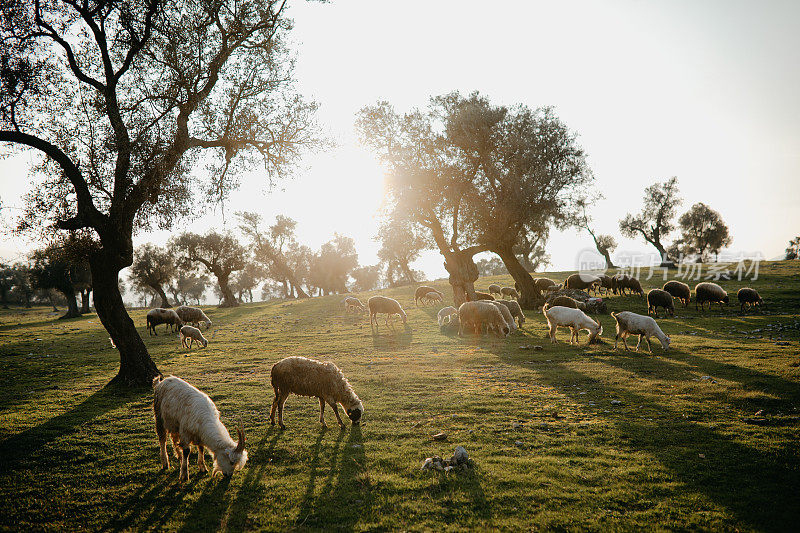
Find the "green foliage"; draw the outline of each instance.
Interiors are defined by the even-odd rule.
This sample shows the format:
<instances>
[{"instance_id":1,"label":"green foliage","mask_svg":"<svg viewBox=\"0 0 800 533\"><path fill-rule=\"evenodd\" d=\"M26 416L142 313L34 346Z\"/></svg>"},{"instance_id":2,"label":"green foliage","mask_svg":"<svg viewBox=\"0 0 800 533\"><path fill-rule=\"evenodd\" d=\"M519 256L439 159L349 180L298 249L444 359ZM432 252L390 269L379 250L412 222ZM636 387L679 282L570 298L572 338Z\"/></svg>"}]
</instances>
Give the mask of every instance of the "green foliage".
<instances>
[{"instance_id":1,"label":"green foliage","mask_svg":"<svg viewBox=\"0 0 800 533\"><path fill-rule=\"evenodd\" d=\"M674 218L676 214L677 207L682 201L679 195L677 177L673 177L663 183L656 183L646 188L643 199L644 203L642 210L638 215L627 214L620 222L619 226L623 237L634 238L640 236L655 247L659 252L664 260L670 259L662 241L675 229Z\"/></svg>"},{"instance_id":2,"label":"green foliage","mask_svg":"<svg viewBox=\"0 0 800 533\"><path fill-rule=\"evenodd\" d=\"M695 255L700 261L708 261L708 254L717 254L724 248L730 245L732 240L729 234L729 229L722 219L720 213L701 202L693 205L690 210L683 214L679 219L679 223L682 234L680 238L674 242L670 249L677 258L679 254L690 255Z\"/></svg>"},{"instance_id":3,"label":"green foliage","mask_svg":"<svg viewBox=\"0 0 800 533\"><path fill-rule=\"evenodd\" d=\"M791 239L785 253L785 257L787 260L791 260L800 258L800 236Z\"/></svg>"},{"instance_id":4,"label":"green foliage","mask_svg":"<svg viewBox=\"0 0 800 533\"><path fill-rule=\"evenodd\" d=\"M17 530L451 530L655 530L792 531L800 519L797 434L800 399L799 309L800 269L797 263L762 263L758 281L746 281L764 296L769 314L739 314L737 305L701 314L678 306L675 318L658 319L674 348L663 353L655 342L654 354L613 351L613 318L599 315L608 345L569 347L565 330L558 332L559 344L550 345L541 313L530 311L522 332L505 340L449 337L438 332L435 308L414 308L412 287L381 291L407 308L410 328L382 326L373 335L365 318L342 313L339 296L245 305L234 309L204 309L214 323L208 349L185 352L172 336L144 337L160 370L186 379L212 396L229 431L241 418L247 434L248 465L229 480L199 475L192 455L189 484L179 486L177 468L161 472L149 389L129 391L104 386L117 371L118 356L95 317L56 322L45 309L0 311L0 458L0 529ZM339 431L327 409L328 431L318 426L318 401L293 395L287 403L285 432L269 425L270 365L288 355L303 355L336 362L366 405L363 426ZM442 474L420 472L421 460L434 454L449 457L456 445L464 445L475 462L474 472ZM635 296L607 298L609 309L646 313L646 302ZM508 275L480 279L479 286L512 283ZM145 332L145 309L131 311L139 331ZM730 294L746 282L720 281ZM664 284L662 279L642 280L646 290ZM441 430L449 435L443 443L430 438ZM569 273L547 273L559 282ZM792 345L776 346L778 336ZM543 351L520 348L541 344Z\"/></svg>"}]
</instances>

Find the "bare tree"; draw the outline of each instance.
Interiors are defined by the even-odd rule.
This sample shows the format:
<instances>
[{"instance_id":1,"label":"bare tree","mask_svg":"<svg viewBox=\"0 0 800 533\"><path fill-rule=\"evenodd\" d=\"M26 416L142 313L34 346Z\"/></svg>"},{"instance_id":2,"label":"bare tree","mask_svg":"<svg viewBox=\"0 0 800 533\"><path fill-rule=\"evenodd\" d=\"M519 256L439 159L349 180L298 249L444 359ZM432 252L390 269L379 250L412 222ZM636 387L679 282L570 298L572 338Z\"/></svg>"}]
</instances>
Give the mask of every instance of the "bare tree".
<instances>
[{"instance_id":1,"label":"bare tree","mask_svg":"<svg viewBox=\"0 0 800 533\"><path fill-rule=\"evenodd\" d=\"M271 182L289 172L304 147L314 144L312 116L316 106L302 102L292 87L292 61L284 41L292 22L283 16L284 0L220 0L192 3L157 0L61 0L39 1L10 0L0 3L2 22L0 26L0 141L34 149L42 155L46 179L27 197L27 212L18 225L20 231L91 229L100 241L90 257L95 306L100 319L120 352L120 370L115 380L131 385L148 385L158 372L126 311L118 287L118 272L133 263L133 232L156 225L165 228L189 212L195 192L222 202L237 183L233 176L260 160ZM200 157L205 166L204 179L191 173Z\"/></svg>"},{"instance_id":2,"label":"bare tree","mask_svg":"<svg viewBox=\"0 0 800 533\"><path fill-rule=\"evenodd\" d=\"M581 226L588 231L593 239L597 250L605 259L607 268L614 268L614 265L611 259L611 255L617 247L618 245L613 236L602 234L598 235L591 229L591 220L586 211L586 205L584 202L582 206L583 213L583 217L581 222Z\"/></svg>"},{"instance_id":3,"label":"bare tree","mask_svg":"<svg viewBox=\"0 0 800 533\"><path fill-rule=\"evenodd\" d=\"M170 247L179 258L178 263L179 267L190 269L200 265L217 278L221 298L220 307L234 307L240 305L230 286L230 277L233 272L244 269L247 263L247 252L232 235L210 231L203 236L189 232L184 233L170 241Z\"/></svg>"},{"instance_id":4,"label":"bare tree","mask_svg":"<svg viewBox=\"0 0 800 533\"><path fill-rule=\"evenodd\" d=\"M676 214L677 206L683 201L679 196L677 177L673 177L663 183L655 183L645 189L643 209L638 216L627 214L625 218L621 220L619 226L624 237L633 238L640 235L658 250L663 264L671 262L671 258L662 242L675 228L673 220Z\"/></svg>"},{"instance_id":5,"label":"bare tree","mask_svg":"<svg viewBox=\"0 0 800 533\"><path fill-rule=\"evenodd\" d=\"M130 268L130 278L135 284L152 289L161 298L160 307L165 308L171 307L164 289L169 286L171 280L176 272L176 266L173 254L164 248L156 246L151 243L146 243L135 251L133 263Z\"/></svg>"},{"instance_id":6,"label":"bare tree","mask_svg":"<svg viewBox=\"0 0 800 533\"><path fill-rule=\"evenodd\" d=\"M514 254L518 256L520 262L528 272L537 272L544 268L550 263L551 257L546 251L545 246L549 236L549 228L539 228L532 231L523 230L521 234L518 242L513 249Z\"/></svg>"}]
</instances>

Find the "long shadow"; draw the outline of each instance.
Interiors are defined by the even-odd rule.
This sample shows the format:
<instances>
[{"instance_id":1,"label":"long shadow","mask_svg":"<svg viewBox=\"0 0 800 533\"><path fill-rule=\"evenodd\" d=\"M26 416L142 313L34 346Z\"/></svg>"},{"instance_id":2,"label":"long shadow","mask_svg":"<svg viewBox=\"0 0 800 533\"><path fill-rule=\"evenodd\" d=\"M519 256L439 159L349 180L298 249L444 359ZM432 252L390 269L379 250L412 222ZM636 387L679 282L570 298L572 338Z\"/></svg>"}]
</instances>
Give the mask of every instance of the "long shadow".
<instances>
[{"instance_id":1,"label":"long shadow","mask_svg":"<svg viewBox=\"0 0 800 533\"><path fill-rule=\"evenodd\" d=\"M314 511L314 498L320 460L320 455L322 440L326 431L324 428L320 430L313 448L312 457L310 464L310 473L305 492L294 523L297 527L304 525L308 518ZM338 458L338 452L344 433L343 429L339 434L332 448L331 455L331 460L325 482L322 490L330 486L330 482L335 471Z\"/></svg>"},{"instance_id":2,"label":"long shadow","mask_svg":"<svg viewBox=\"0 0 800 533\"><path fill-rule=\"evenodd\" d=\"M122 388L112 385L107 385L67 412L54 417L43 423L6 439L0 442L0 455L3 459L0 463L0 474L4 474L15 469L27 459L55 440L82 430L81 426L94 419L129 402L140 400L147 392Z\"/></svg>"},{"instance_id":3,"label":"long shadow","mask_svg":"<svg viewBox=\"0 0 800 533\"><path fill-rule=\"evenodd\" d=\"M147 478L133 494L119 507L120 513L107 522L100 530L107 531L115 531L128 530L134 525L135 521L141 518L145 511L153 506L153 500L156 498L170 486L170 481L177 482L177 475L174 469L168 471L162 470L154 471L147 474Z\"/></svg>"},{"instance_id":4,"label":"long shadow","mask_svg":"<svg viewBox=\"0 0 800 533\"><path fill-rule=\"evenodd\" d=\"M413 339L413 330L407 325L396 327L392 325L388 327L384 326L386 333L381 333L380 328L371 325L373 347L379 351L390 351L395 350L409 346Z\"/></svg>"},{"instance_id":5,"label":"long shadow","mask_svg":"<svg viewBox=\"0 0 800 533\"><path fill-rule=\"evenodd\" d=\"M624 446L650 454L676 475L690 491L703 494L723 507L750 526L759 529L778 532L795 530L800 519L800 454L796 448L785 448L776 453L751 447L735 441L733 437L721 434L706 426L695 424L683 418L682 413L666 404L616 386L610 385L594 377L573 370L561 364L537 369L542 380L588 410L594 410L588 403L594 397L590 395L579 395L571 384L581 382L585 388L594 387L601 396L618 398L626 405L634 405L650 411L662 413L657 428L638 417L609 416L608 419L624 437ZM498 354L508 364L521 365L521 361ZM784 385L783 380L776 378L771 382ZM690 359L697 356L685 356Z\"/></svg>"},{"instance_id":6,"label":"long shadow","mask_svg":"<svg viewBox=\"0 0 800 533\"><path fill-rule=\"evenodd\" d=\"M225 496L231 482L231 477L208 479L200 496L183 520L183 524L179 530L180 532L209 531L219 529L224 515L228 507L228 500ZM210 477L209 473L202 477Z\"/></svg>"}]
</instances>

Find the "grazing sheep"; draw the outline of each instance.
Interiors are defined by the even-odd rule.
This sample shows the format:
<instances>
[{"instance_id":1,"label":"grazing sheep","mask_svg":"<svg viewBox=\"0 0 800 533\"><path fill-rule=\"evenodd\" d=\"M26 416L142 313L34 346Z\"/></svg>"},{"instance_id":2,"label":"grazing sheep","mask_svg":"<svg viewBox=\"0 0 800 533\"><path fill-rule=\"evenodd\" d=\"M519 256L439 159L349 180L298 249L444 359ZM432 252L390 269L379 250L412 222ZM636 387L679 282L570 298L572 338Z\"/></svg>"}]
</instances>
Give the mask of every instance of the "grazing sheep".
<instances>
[{"instance_id":1,"label":"grazing sheep","mask_svg":"<svg viewBox=\"0 0 800 533\"><path fill-rule=\"evenodd\" d=\"M501 289L501 293L504 299L507 296L513 299L519 299L519 296L518 291L511 287L504 287Z\"/></svg>"},{"instance_id":2,"label":"grazing sheep","mask_svg":"<svg viewBox=\"0 0 800 533\"><path fill-rule=\"evenodd\" d=\"M277 410L279 427L284 430L283 415L284 404L291 393L302 396L317 397L320 405L320 413L319 422L323 427L327 427L324 418L325 403L331 406L341 428L346 427L339 414L338 404L341 404L354 426L358 425L364 410L362 403L341 371L335 364L297 356L293 356L282 359L271 367L271 383L276 394L271 408L270 419L271 424L275 425L275 415Z\"/></svg>"},{"instance_id":3,"label":"grazing sheep","mask_svg":"<svg viewBox=\"0 0 800 533\"><path fill-rule=\"evenodd\" d=\"M630 276L624 276L618 283L618 287L622 288L624 293L624 289L629 289L632 294L637 294L644 299L644 291L641 284L637 278Z\"/></svg>"},{"instance_id":4,"label":"grazing sheep","mask_svg":"<svg viewBox=\"0 0 800 533\"><path fill-rule=\"evenodd\" d=\"M586 274L577 273L569 276L564 283L565 288L571 289L584 290L590 289L593 285L598 284L600 280L597 276Z\"/></svg>"},{"instance_id":5,"label":"grazing sheep","mask_svg":"<svg viewBox=\"0 0 800 533\"><path fill-rule=\"evenodd\" d=\"M438 324L440 327L451 322L454 315L458 318L458 310L452 306L448 306L441 309L438 313L437 318Z\"/></svg>"},{"instance_id":6,"label":"grazing sheep","mask_svg":"<svg viewBox=\"0 0 800 533\"><path fill-rule=\"evenodd\" d=\"M181 343L183 347L190 349L196 340L203 348L207 347L208 343L207 339L204 337L199 329L191 326L186 325L186 326L181 327L180 332Z\"/></svg>"},{"instance_id":7,"label":"grazing sheep","mask_svg":"<svg viewBox=\"0 0 800 533\"><path fill-rule=\"evenodd\" d=\"M493 301L489 302L495 305L500 310L503 317L509 327L509 332L512 333L518 329L510 310L499 301Z\"/></svg>"},{"instance_id":8,"label":"grazing sheep","mask_svg":"<svg viewBox=\"0 0 800 533\"><path fill-rule=\"evenodd\" d=\"M581 310L560 306L556 306L545 309L543 307L543 313L548 322L549 334L552 343L556 343L556 333L557 327L569 327L571 330L570 345L574 342L579 345L579 331L583 329L589 331L589 336L587 344L591 344L594 340L602 334L602 327L600 323L592 319Z\"/></svg>"},{"instance_id":9,"label":"grazing sheep","mask_svg":"<svg viewBox=\"0 0 800 533\"><path fill-rule=\"evenodd\" d=\"M199 327L201 323L205 323L206 327L209 328L212 326L212 322L200 308L182 305L176 308L175 310L178 315L185 324L190 324L196 327Z\"/></svg>"},{"instance_id":10,"label":"grazing sheep","mask_svg":"<svg viewBox=\"0 0 800 533\"><path fill-rule=\"evenodd\" d=\"M664 351L668 350L670 343L670 337L666 336L652 317L640 315L627 311L616 313L611 313L616 322L615 350L617 347L618 338L622 338L626 351L629 349L626 340L627 336L631 334L640 336L636 346L636 351L638 351L643 336L647 343L649 352L652 353L649 337L654 336L660 341Z\"/></svg>"},{"instance_id":11,"label":"grazing sheep","mask_svg":"<svg viewBox=\"0 0 800 533\"><path fill-rule=\"evenodd\" d=\"M711 307L712 303L718 303L722 309L723 304L729 304L729 297L726 291L716 284L711 282L700 282L695 287L696 311L698 308L698 302L703 310L705 302L709 302L709 310Z\"/></svg>"},{"instance_id":12,"label":"grazing sheep","mask_svg":"<svg viewBox=\"0 0 800 533\"><path fill-rule=\"evenodd\" d=\"M744 312L745 304L748 307L758 305L764 305L763 300L755 289L747 287L745 288L741 288L737 293L737 297L741 305L741 312Z\"/></svg>"},{"instance_id":13,"label":"grazing sheep","mask_svg":"<svg viewBox=\"0 0 800 533\"><path fill-rule=\"evenodd\" d=\"M543 292L549 287L557 286L556 282L548 278L534 278L534 285L539 292Z\"/></svg>"},{"instance_id":14,"label":"grazing sheep","mask_svg":"<svg viewBox=\"0 0 800 533\"><path fill-rule=\"evenodd\" d=\"M441 303L443 300L441 293L432 291L426 294L423 298L423 301L426 305L429 304Z\"/></svg>"},{"instance_id":15,"label":"grazing sheep","mask_svg":"<svg viewBox=\"0 0 800 533\"><path fill-rule=\"evenodd\" d=\"M214 460L212 475L219 473L229 476L244 466L248 458L245 448L245 434L240 422L238 429L238 443L233 441L225 427L220 420L220 415L213 401L204 393L182 379L172 376L164 378L158 376L153 380L154 394L154 409L157 435L159 440L161 464L167 470L170 464L166 449L167 435L171 437L175 454L180 461L180 482L188 481L188 462L191 444L198 447L198 465L201 472L208 471L203 458L206 447L212 453Z\"/></svg>"},{"instance_id":16,"label":"grazing sheep","mask_svg":"<svg viewBox=\"0 0 800 533\"><path fill-rule=\"evenodd\" d=\"M374 320L376 328L378 324L377 318L377 314L386 314L386 325L389 325L389 318L396 314L402 317L403 324L407 324L407 318L406 314L398 302L394 299L382 296L374 296L369 298L368 305L370 316L370 325L372 326Z\"/></svg>"},{"instance_id":17,"label":"grazing sheep","mask_svg":"<svg viewBox=\"0 0 800 533\"><path fill-rule=\"evenodd\" d=\"M458 311L459 319L459 336L464 336L464 328L471 327L475 334L481 334L485 326L488 333L494 332L499 337L504 337L509 334L510 328L506 322L500 310L490 302L473 301L464 303L460 306Z\"/></svg>"},{"instance_id":18,"label":"grazing sheep","mask_svg":"<svg viewBox=\"0 0 800 533\"><path fill-rule=\"evenodd\" d=\"M625 290L628 289L628 281L632 278L625 274L617 274L612 278L614 287L613 288L615 294L620 293L618 294L626 295Z\"/></svg>"},{"instance_id":19,"label":"grazing sheep","mask_svg":"<svg viewBox=\"0 0 800 533\"><path fill-rule=\"evenodd\" d=\"M479 301L484 300L491 301L496 299L490 294L478 291L475 291L475 299L470 301ZM469 295L467 295L468 300L469 299Z\"/></svg>"},{"instance_id":20,"label":"grazing sheep","mask_svg":"<svg viewBox=\"0 0 800 533\"><path fill-rule=\"evenodd\" d=\"M162 324L167 324L168 327L174 331L183 326L183 322L175 310L162 308L156 308L149 310L146 316L147 330L150 335L157 335L156 326Z\"/></svg>"},{"instance_id":21,"label":"grazing sheep","mask_svg":"<svg viewBox=\"0 0 800 533\"><path fill-rule=\"evenodd\" d=\"M443 297L441 292L432 287L423 285L419 287L415 290L415 306L419 300L423 298L430 292L434 292L438 294Z\"/></svg>"},{"instance_id":22,"label":"grazing sheep","mask_svg":"<svg viewBox=\"0 0 800 533\"><path fill-rule=\"evenodd\" d=\"M615 289L616 285L613 278L607 275L600 275L599 278L599 284L594 287L597 290L603 295L603 289L605 289L605 294L607 295Z\"/></svg>"},{"instance_id":23,"label":"grazing sheep","mask_svg":"<svg viewBox=\"0 0 800 533\"><path fill-rule=\"evenodd\" d=\"M496 294L500 295L501 294L501 286L497 284L490 284L488 288L488 292L493 295Z\"/></svg>"},{"instance_id":24,"label":"grazing sheep","mask_svg":"<svg viewBox=\"0 0 800 533\"><path fill-rule=\"evenodd\" d=\"M526 318L519 304L516 300L504 300L500 299L502 300L497 300L497 302L507 307L513 317L515 317L518 321L518 327L521 328L524 323Z\"/></svg>"},{"instance_id":25,"label":"grazing sheep","mask_svg":"<svg viewBox=\"0 0 800 533\"><path fill-rule=\"evenodd\" d=\"M672 280L665 283L663 287L663 290L669 293L674 298L678 298L684 305L685 309L691 301L691 291L689 285L676 280Z\"/></svg>"},{"instance_id":26,"label":"grazing sheep","mask_svg":"<svg viewBox=\"0 0 800 533\"><path fill-rule=\"evenodd\" d=\"M661 289L652 289L647 293L648 312L648 316L651 311L657 316L657 307L665 307L665 313L674 316L674 307L673 298L671 294Z\"/></svg>"},{"instance_id":27,"label":"grazing sheep","mask_svg":"<svg viewBox=\"0 0 800 533\"><path fill-rule=\"evenodd\" d=\"M366 308L362 302L357 298L349 296L343 300L343 304L346 312L362 312L366 311Z\"/></svg>"},{"instance_id":28,"label":"grazing sheep","mask_svg":"<svg viewBox=\"0 0 800 533\"><path fill-rule=\"evenodd\" d=\"M568 296L564 295L558 295L551 300L546 303L544 307L549 308L558 306L567 307L575 309L579 309L583 311L587 310L586 304Z\"/></svg>"}]
</instances>

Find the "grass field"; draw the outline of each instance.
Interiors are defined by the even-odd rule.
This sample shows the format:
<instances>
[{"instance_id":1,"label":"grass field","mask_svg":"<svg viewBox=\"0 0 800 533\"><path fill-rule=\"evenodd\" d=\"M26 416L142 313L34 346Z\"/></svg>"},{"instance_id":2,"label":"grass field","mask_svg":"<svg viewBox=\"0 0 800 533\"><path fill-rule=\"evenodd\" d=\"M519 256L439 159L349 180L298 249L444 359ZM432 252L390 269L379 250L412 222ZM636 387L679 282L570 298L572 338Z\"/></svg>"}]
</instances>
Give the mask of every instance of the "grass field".
<instances>
[{"instance_id":1,"label":"grass field","mask_svg":"<svg viewBox=\"0 0 800 533\"><path fill-rule=\"evenodd\" d=\"M602 314L606 345L569 347L567 330L560 330L558 346L548 343L543 315L530 311L523 330L505 340L449 337L438 332L435 308L413 308L413 287L382 291L409 308L409 327L381 328L373 335L367 319L344 315L339 296L206 310L214 322L208 349L185 352L175 335L146 336L143 309L131 312L161 372L182 377L210 395L235 437L235 421L244 420L250 462L229 480L199 474L191 457L189 484L179 486L177 469L160 470L150 390L132 391L104 387L117 371L118 357L95 315L63 322L44 309L0 311L0 528L7 530L279 530L453 530L474 529L798 531L800 523L800 262L763 263L755 286L769 304L766 313L739 313L738 304L704 313L677 308L676 318L659 320L674 348L665 353L654 339L654 354L613 351L614 320ZM348 377L365 405L364 425L339 430L329 409L326 413L330 430L319 427L317 400L292 396L287 403L285 432L269 425L269 366L290 354L335 361ZM455 446L463 444L476 464L472 473L444 474L419 471L422 460L431 455L450 456ZM610 297L609 310L647 311L642 298ZM479 280L482 289L495 280L507 284L511 278L500 276ZM741 281L722 281L733 297ZM449 435L443 443L430 439L438 431ZM645 289L661 285L663 280L645 280ZM541 345L544 350L520 349L524 345Z\"/></svg>"}]
</instances>

